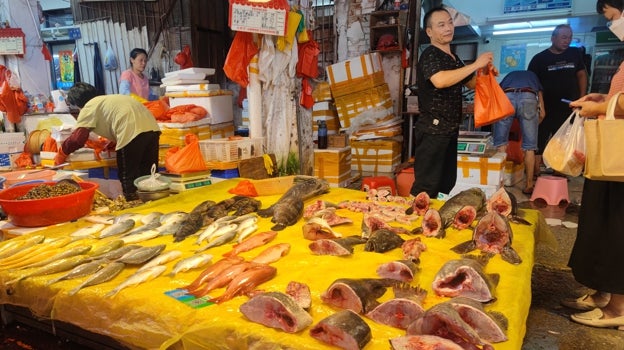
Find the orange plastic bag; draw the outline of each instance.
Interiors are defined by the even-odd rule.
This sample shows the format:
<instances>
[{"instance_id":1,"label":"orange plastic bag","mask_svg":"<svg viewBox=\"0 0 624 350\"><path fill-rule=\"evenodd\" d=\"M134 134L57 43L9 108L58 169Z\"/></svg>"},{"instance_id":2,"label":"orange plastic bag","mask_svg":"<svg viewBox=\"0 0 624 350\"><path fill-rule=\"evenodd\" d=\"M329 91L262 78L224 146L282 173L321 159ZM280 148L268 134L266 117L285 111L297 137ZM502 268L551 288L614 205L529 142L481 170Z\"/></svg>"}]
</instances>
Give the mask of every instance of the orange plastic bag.
<instances>
[{"instance_id":1,"label":"orange plastic bag","mask_svg":"<svg viewBox=\"0 0 624 350\"><path fill-rule=\"evenodd\" d=\"M54 153L58 152L58 148L57 141L49 135L45 140L41 148L41 151L48 152L54 152Z\"/></svg>"},{"instance_id":2,"label":"orange plastic bag","mask_svg":"<svg viewBox=\"0 0 624 350\"><path fill-rule=\"evenodd\" d=\"M167 120L166 114L169 109L168 103L163 99L159 99L154 101L146 101L142 103L152 114L156 120Z\"/></svg>"},{"instance_id":3,"label":"orange plastic bag","mask_svg":"<svg viewBox=\"0 0 624 350\"><path fill-rule=\"evenodd\" d=\"M233 188L228 190L229 193L237 195L252 197L257 197L258 195L257 191L254 185L251 181L247 180L242 180Z\"/></svg>"},{"instance_id":4,"label":"orange plastic bag","mask_svg":"<svg viewBox=\"0 0 624 350\"><path fill-rule=\"evenodd\" d=\"M490 64L487 69L479 69L477 72L474 103L474 121L475 127L479 127L491 124L515 113L514 107L498 83L495 78L495 73L493 68Z\"/></svg>"},{"instance_id":5,"label":"orange plastic bag","mask_svg":"<svg viewBox=\"0 0 624 350\"><path fill-rule=\"evenodd\" d=\"M14 160L16 167L20 168L24 168L33 166L34 165L32 157L32 154L31 154L27 152L23 152Z\"/></svg>"},{"instance_id":6,"label":"orange plastic bag","mask_svg":"<svg viewBox=\"0 0 624 350\"><path fill-rule=\"evenodd\" d=\"M171 148L165 155L165 167L168 172L179 174L207 170L207 167L202 155L199 145L199 140L197 136L193 134L190 134L185 136L186 145L182 148L176 147Z\"/></svg>"}]
</instances>

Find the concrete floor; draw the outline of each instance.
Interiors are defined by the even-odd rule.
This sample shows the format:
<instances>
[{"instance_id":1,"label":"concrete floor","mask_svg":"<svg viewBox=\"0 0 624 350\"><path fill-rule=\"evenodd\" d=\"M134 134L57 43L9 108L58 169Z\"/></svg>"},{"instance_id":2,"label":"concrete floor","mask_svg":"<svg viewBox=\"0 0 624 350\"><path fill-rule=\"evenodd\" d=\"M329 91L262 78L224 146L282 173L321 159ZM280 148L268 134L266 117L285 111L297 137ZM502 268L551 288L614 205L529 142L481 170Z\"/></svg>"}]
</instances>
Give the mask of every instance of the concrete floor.
<instances>
[{"instance_id":1,"label":"concrete floor","mask_svg":"<svg viewBox=\"0 0 624 350\"><path fill-rule=\"evenodd\" d=\"M571 349L590 349L595 350L624 349L624 333L614 329L603 329L584 326L570 321L570 314L577 312L560 305L560 299L570 297L579 297L590 290L575 281L567 264L570 253L576 237L576 228L567 228L560 225L550 227L558 242L558 249L554 250L540 245L536 246L535 259L532 281L532 301L529 316L527 322L527 331L522 349L527 350L556 349L566 350ZM559 219L563 221L578 222L578 207L582 195L583 177L571 178L568 184L570 203L566 205L552 206L538 200L533 202L529 201L529 197L521 193L522 183L507 188L517 196L520 208L528 208L540 210L545 218Z\"/></svg>"}]
</instances>

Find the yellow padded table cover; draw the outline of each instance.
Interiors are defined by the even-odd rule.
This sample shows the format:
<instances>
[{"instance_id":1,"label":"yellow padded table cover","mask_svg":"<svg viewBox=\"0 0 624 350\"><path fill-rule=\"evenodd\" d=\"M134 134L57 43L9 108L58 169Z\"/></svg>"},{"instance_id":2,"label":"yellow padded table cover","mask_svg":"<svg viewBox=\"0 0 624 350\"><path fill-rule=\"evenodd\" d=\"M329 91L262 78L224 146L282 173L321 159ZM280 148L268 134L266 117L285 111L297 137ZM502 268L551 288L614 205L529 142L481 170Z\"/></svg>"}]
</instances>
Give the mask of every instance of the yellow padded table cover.
<instances>
[{"instance_id":1,"label":"yellow padded table cover","mask_svg":"<svg viewBox=\"0 0 624 350\"><path fill-rule=\"evenodd\" d=\"M240 296L222 304L195 309L163 293L184 286L193 281L203 269L193 270L177 274L174 278L167 276L178 259L167 264L168 268L163 275L149 282L124 289L113 297L104 297L107 293L133 273L138 267L126 267L116 278L103 284L84 288L72 297L67 293L85 279L62 281L46 287L46 281L58 275L27 278L14 285L12 293L8 294L5 287L0 293L0 303L28 307L36 316L70 323L88 331L109 336L134 349L246 349L258 346L269 349L321 349L330 347L309 336L310 327L297 334L290 334L248 321L238 310L240 305L249 299L245 296ZM269 245L286 242L291 244L290 253L274 264L278 275L258 288L268 291L284 291L290 280L308 284L312 293L312 307L310 311L315 324L337 311L321 301L320 296L337 278L377 278L376 269L382 263L402 259L401 248L383 254L363 251L364 245L355 246L355 253L348 257L320 256L312 255L302 235L303 218L298 223L283 230ZM494 344L496 349L520 349L526 329L525 325L531 300L531 272L533 267L535 239L552 244L552 238L541 214L534 210L522 210L522 215L533 225L527 226L512 224L514 235L513 247L524 261L518 265L512 265L495 256L486 267L486 273L500 273L500 281L495 291L496 301L485 306L486 310L501 311L509 320L508 341ZM459 258L450 248L471 238L472 230L448 229L446 239L421 237L428 249L420 257L420 269L411 285L419 285L428 291L424 304L425 309L448 298L436 296L430 288L435 275L446 260ZM127 211L146 214L155 211L166 213L178 210L189 211L206 199L217 201L233 196L226 191L235 186L239 179L231 179L199 189L183 192ZM363 317L372 329L372 339L364 349L389 349L388 339L403 335L405 331L382 325ZM166 250L179 250L183 252L182 258L191 256L197 247L194 236L176 244L170 235L139 243L145 246L167 244ZM319 198L334 203L346 200L365 201L365 192L333 187L329 193L311 200L306 205ZM352 218L353 224L336 226L335 230L346 236L360 234L363 214L341 209L336 213ZM66 235L80 228L91 224L82 219L76 222L48 228L31 234L43 234L50 238ZM227 245L206 250L213 256L213 263L232 247ZM0 282L4 285L19 273L0 270ZM258 197L265 208L279 199L279 195ZM272 225L270 219L260 218L258 232L269 230ZM251 260L266 247L239 254ZM115 237L99 240L87 239L94 245L99 245ZM380 301L385 301L393 296L390 288ZM224 289L212 291L211 296L223 294ZM435 200L431 206L439 208L443 203ZM412 226L419 226L422 219L418 219Z\"/></svg>"}]
</instances>

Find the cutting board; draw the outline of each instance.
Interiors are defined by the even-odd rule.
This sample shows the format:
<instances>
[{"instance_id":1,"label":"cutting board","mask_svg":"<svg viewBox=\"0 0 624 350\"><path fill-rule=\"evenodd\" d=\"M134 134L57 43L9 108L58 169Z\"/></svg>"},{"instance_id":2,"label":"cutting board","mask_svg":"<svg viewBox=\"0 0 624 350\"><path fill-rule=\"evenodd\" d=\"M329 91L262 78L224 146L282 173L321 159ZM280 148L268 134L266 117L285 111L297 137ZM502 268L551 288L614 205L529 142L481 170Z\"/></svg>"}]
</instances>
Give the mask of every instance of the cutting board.
<instances>
[{"instance_id":1,"label":"cutting board","mask_svg":"<svg viewBox=\"0 0 624 350\"><path fill-rule=\"evenodd\" d=\"M277 166L276 159L274 154L269 154L273 163L273 173L271 176L266 169L264 163L264 158L261 156L248 159L240 160L238 165L239 175L241 178L260 179L264 179L277 176Z\"/></svg>"}]
</instances>

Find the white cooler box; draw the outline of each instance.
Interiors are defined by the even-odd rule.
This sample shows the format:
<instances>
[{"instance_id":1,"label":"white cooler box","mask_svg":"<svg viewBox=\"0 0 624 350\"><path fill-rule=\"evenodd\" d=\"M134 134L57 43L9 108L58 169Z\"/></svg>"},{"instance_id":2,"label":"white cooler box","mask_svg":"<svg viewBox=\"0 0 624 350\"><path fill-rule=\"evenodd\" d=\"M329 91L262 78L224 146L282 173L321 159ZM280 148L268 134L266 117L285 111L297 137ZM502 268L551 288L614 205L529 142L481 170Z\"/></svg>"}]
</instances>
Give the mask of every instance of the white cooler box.
<instances>
[{"instance_id":1,"label":"white cooler box","mask_svg":"<svg viewBox=\"0 0 624 350\"><path fill-rule=\"evenodd\" d=\"M216 95L218 96L196 97L170 97L170 106L174 107L187 104L192 104L200 106L204 108L208 111L208 116L211 120L210 124L218 124L233 121L233 95Z\"/></svg>"}]
</instances>

